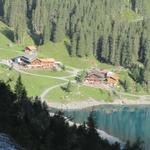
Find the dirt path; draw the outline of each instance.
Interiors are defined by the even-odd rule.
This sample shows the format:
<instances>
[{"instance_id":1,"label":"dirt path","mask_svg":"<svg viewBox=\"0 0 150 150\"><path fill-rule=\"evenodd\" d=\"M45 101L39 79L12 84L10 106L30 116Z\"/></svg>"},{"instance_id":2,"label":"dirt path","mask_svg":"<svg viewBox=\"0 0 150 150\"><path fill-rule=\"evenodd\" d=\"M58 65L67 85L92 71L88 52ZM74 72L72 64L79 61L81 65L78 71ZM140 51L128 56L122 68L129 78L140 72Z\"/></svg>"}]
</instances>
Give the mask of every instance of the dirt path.
<instances>
[{"instance_id":1,"label":"dirt path","mask_svg":"<svg viewBox=\"0 0 150 150\"><path fill-rule=\"evenodd\" d=\"M68 78L75 77L78 72L79 69L78 69L71 67L67 66L66 68L72 69L72 72L70 69L70 72L72 75L60 77L44 75L31 73L27 72L16 67L13 67L14 70L20 73L32 76L41 77L49 78L54 79L65 81L65 83L61 83L57 85L53 86L50 87L45 90L40 96L43 102L44 100L44 99L47 95L48 93L54 89L62 86L67 84L69 80ZM6 66L11 67L10 63L8 62L10 61L2 60L1 59L0 64L8 65ZM74 79L73 81L72 79L71 82L75 83Z\"/></svg>"},{"instance_id":2,"label":"dirt path","mask_svg":"<svg viewBox=\"0 0 150 150\"><path fill-rule=\"evenodd\" d=\"M56 79L66 81L68 81L67 77L68 78L70 78L75 76L74 70L72 71L72 75L60 77L54 76L45 75L30 73L31 72L27 72L16 67L13 67L14 70L20 73L24 74L38 77L42 77ZM7 67L11 67L10 63L8 61L2 60L4 61L0 61L0 64L3 64L9 66Z\"/></svg>"},{"instance_id":3,"label":"dirt path","mask_svg":"<svg viewBox=\"0 0 150 150\"><path fill-rule=\"evenodd\" d=\"M54 89L58 88L67 84L69 82L64 82L66 83L61 83L59 84L46 89L40 96L43 102L45 99L45 98L48 94L48 93Z\"/></svg>"},{"instance_id":4,"label":"dirt path","mask_svg":"<svg viewBox=\"0 0 150 150\"><path fill-rule=\"evenodd\" d=\"M70 69L69 72L72 75L60 77L52 76L37 74L30 73L23 70L21 70L18 68L14 67L14 70L23 74L39 77L43 77L48 78L55 79L63 81L65 81L65 82L52 86L43 91L43 92L40 96L43 102L45 99L45 98L48 94L50 92L55 89L65 85L68 83L69 79L69 78L74 77L78 74L77 73L82 69L75 68L70 66L66 66L66 68ZM114 89L108 89L113 92L114 92L119 95L122 96L126 96L137 97L137 100L140 102L145 101L149 102L150 100L150 95L139 95L133 94L122 92L115 91ZM10 61L2 60L1 59L0 64L8 65L6 66L11 67L10 63L8 62ZM76 83L75 80L71 80L72 83ZM95 88L100 88L98 87L92 87Z\"/></svg>"},{"instance_id":5,"label":"dirt path","mask_svg":"<svg viewBox=\"0 0 150 150\"><path fill-rule=\"evenodd\" d=\"M150 95L140 95L127 93L115 91L118 95L123 96L129 96L137 98L137 100L144 101L150 101Z\"/></svg>"}]
</instances>

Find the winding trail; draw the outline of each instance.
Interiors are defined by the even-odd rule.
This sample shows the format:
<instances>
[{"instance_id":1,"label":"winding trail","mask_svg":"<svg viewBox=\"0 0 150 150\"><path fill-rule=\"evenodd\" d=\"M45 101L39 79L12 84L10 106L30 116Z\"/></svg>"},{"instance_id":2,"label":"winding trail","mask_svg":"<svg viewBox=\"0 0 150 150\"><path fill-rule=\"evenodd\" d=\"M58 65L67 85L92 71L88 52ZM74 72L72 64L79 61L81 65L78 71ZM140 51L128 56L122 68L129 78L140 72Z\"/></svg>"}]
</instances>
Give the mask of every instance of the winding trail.
<instances>
[{"instance_id":1,"label":"winding trail","mask_svg":"<svg viewBox=\"0 0 150 150\"><path fill-rule=\"evenodd\" d=\"M67 81L71 81L72 83L76 83L76 81L74 80L69 80L69 78L74 77L78 74L79 71L81 71L81 69L75 68L70 66L66 66L67 69L70 69L65 72L67 72L71 74L72 75L60 77L54 76L45 75L30 73L31 72L27 72L16 67L13 67L14 70L20 73L32 76L41 77L55 79L65 81L65 82L52 86L43 91L43 92L40 96L43 102L45 99L45 98L49 92L50 92L55 89L65 85L69 82ZM141 100L139 101L145 100L150 101L150 95L141 95L133 94L122 92L117 91L112 88L109 88L110 91L114 92L119 95L122 96L127 96L136 97ZM12 67L12 66L8 60L0 60L0 64L3 64L9 66L7 67ZM99 87L92 87L95 88L101 88ZM88 85L83 85L86 86Z\"/></svg>"},{"instance_id":2,"label":"winding trail","mask_svg":"<svg viewBox=\"0 0 150 150\"><path fill-rule=\"evenodd\" d=\"M58 88L62 86L67 85L68 82L64 82L66 83L62 83L51 87L45 90L41 95L42 96L40 96L42 101L44 101L44 99L47 95L48 93L54 89Z\"/></svg>"},{"instance_id":3,"label":"winding trail","mask_svg":"<svg viewBox=\"0 0 150 150\"><path fill-rule=\"evenodd\" d=\"M65 67L71 70L69 70L70 75L71 73L72 75L60 77L44 75L31 73L29 72L27 72L18 68L14 66L13 69L18 72L23 74L32 76L41 77L49 78L54 79L65 81L64 83L61 83L50 87L43 91L43 92L40 96L43 102L48 93L54 89L58 88L67 84L69 80L68 78L75 77L80 69L75 68L68 66ZM12 66L9 61L5 60L0 60L0 64L2 64L8 66L8 67L12 67ZM72 83L75 83L75 80L71 80Z\"/></svg>"},{"instance_id":4,"label":"winding trail","mask_svg":"<svg viewBox=\"0 0 150 150\"><path fill-rule=\"evenodd\" d=\"M14 68L15 70L21 73L28 75L39 77L43 77L48 78L61 80L65 81L69 81L66 79L64 79L68 77L68 76L62 77L57 77L45 75L37 74L32 73L21 70L17 68ZM70 77L71 76L69 76L69 77Z\"/></svg>"},{"instance_id":5,"label":"winding trail","mask_svg":"<svg viewBox=\"0 0 150 150\"><path fill-rule=\"evenodd\" d=\"M68 78L70 78L75 76L75 74L73 70L73 75L66 76L60 77L51 76L47 75L36 74L28 72L25 71L18 68L14 66L13 69L18 72L24 74L38 77L42 77L56 79L66 81L68 81L67 77ZM3 64L9 66L7 67L12 67L10 63L9 62L9 61L2 60L1 62L0 60L0 64Z\"/></svg>"}]
</instances>

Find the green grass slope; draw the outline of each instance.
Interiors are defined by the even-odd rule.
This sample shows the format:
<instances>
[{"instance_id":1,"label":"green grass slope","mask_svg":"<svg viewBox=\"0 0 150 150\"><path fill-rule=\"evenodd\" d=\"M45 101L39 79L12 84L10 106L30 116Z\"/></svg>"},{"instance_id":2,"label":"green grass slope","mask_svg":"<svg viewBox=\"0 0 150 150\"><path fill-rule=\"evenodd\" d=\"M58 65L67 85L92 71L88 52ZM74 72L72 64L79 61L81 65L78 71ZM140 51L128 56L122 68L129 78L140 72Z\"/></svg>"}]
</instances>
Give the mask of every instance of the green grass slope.
<instances>
[{"instance_id":1,"label":"green grass slope","mask_svg":"<svg viewBox=\"0 0 150 150\"><path fill-rule=\"evenodd\" d=\"M44 58L50 57L51 58L55 58L57 60L62 62L66 65L78 68L84 69L94 67L99 67L103 69L115 69L116 67L111 65L100 63L97 61L95 57L83 58L74 57L70 57L70 56L65 45L66 44L64 43L68 41L62 41L63 42L55 43L49 42L49 43L39 47L39 53L38 51L39 57Z\"/></svg>"},{"instance_id":2,"label":"green grass slope","mask_svg":"<svg viewBox=\"0 0 150 150\"><path fill-rule=\"evenodd\" d=\"M49 93L46 98L49 103L49 101L51 102L55 102L66 103L78 101L83 101L91 99L96 99L94 100L102 101L111 102L113 98L113 95L108 91L97 88L88 87L80 85L75 84L71 85L74 86L71 88L73 88L72 92L69 93L65 91L61 88L54 89L53 91L49 92Z\"/></svg>"},{"instance_id":3,"label":"green grass slope","mask_svg":"<svg viewBox=\"0 0 150 150\"><path fill-rule=\"evenodd\" d=\"M10 39L9 39L4 35L4 31L7 29L9 28L4 24L4 23L0 21L0 48L4 48L7 47L8 44L12 43Z\"/></svg>"},{"instance_id":4,"label":"green grass slope","mask_svg":"<svg viewBox=\"0 0 150 150\"><path fill-rule=\"evenodd\" d=\"M13 35L12 29L2 22L0 20L0 59L5 58L11 58L22 54L23 52L24 47L27 45L33 45L34 43L32 39L29 35L25 34L24 40L25 42L24 44L20 45L14 43L11 38Z\"/></svg>"},{"instance_id":5,"label":"green grass slope","mask_svg":"<svg viewBox=\"0 0 150 150\"><path fill-rule=\"evenodd\" d=\"M48 78L44 77L38 77L29 75L21 74L23 84L24 84L29 96L40 96L44 91L45 90L50 87L55 85L56 84L62 83L63 81L55 79ZM10 70L7 66L3 65L0 65L0 80L3 80L7 82L9 80L10 80L10 84L12 89L14 89L14 87L16 83L16 81L20 73L17 72L13 70Z\"/></svg>"}]
</instances>

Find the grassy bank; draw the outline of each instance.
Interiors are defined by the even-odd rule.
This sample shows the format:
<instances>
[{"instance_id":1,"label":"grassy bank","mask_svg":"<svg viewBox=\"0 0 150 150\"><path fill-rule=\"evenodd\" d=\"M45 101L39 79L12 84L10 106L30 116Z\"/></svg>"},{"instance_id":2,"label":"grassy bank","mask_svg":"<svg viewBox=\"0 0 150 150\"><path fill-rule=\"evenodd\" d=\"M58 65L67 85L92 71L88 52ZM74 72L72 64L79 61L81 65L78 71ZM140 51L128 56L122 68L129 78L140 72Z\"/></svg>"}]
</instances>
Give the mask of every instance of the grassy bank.
<instances>
[{"instance_id":1,"label":"grassy bank","mask_svg":"<svg viewBox=\"0 0 150 150\"><path fill-rule=\"evenodd\" d=\"M84 69L92 67L99 67L103 69L113 69L117 67L114 67L114 66L101 63L98 61L97 61L95 57L84 58L74 57L70 57L70 55L68 53L67 49L65 45L65 44L64 40L63 42L57 43L48 42L50 43L39 47L39 49L38 53L39 57L45 58L49 57L54 58L58 60L63 62L66 65L82 69Z\"/></svg>"},{"instance_id":2,"label":"grassy bank","mask_svg":"<svg viewBox=\"0 0 150 150\"><path fill-rule=\"evenodd\" d=\"M28 72L30 73L42 75L50 76L55 77L60 77L68 76L72 75L70 74L65 71L57 71L43 70L29 70Z\"/></svg>"},{"instance_id":3,"label":"grassy bank","mask_svg":"<svg viewBox=\"0 0 150 150\"><path fill-rule=\"evenodd\" d=\"M57 102L55 101L62 103L69 103L75 101L84 101L90 99L94 99L99 101L103 100L107 102L111 102L113 98L113 97L108 91L96 88L88 87L76 84L71 85L74 86L71 88L73 88L72 92L69 93L64 90L60 87L61 88L57 88L50 92L49 93L46 98L48 102Z\"/></svg>"},{"instance_id":4,"label":"grassy bank","mask_svg":"<svg viewBox=\"0 0 150 150\"><path fill-rule=\"evenodd\" d=\"M56 85L54 84L58 84L62 82L62 81L55 79L40 77L33 76L29 75L21 74L23 84L24 84L27 90L29 96L40 96L44 90L45 90L50 87ZM12 89L13 89L16 82L17 78L19 75L19 73L13 70L11 70L7 67L3 65L0 65L0 80L2 80L6 81L10 80L10 84Z\"/></svg>"}]
</instances>

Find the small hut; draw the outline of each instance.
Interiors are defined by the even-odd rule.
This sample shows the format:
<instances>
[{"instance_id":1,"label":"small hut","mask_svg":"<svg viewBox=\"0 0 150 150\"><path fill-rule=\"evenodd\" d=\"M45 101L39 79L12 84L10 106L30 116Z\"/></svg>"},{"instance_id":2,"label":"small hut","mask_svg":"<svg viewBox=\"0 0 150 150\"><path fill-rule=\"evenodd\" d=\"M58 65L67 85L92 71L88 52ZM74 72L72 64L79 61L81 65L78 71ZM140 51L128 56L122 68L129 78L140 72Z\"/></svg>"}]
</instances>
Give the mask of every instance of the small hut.
<instances>
[{"instance_id":1,"label":"small hut","mask_svg":"<svg viewBox=\"0 0 150 150\"><path fill-rule=\"evenodd\" d=\"M37 47L35 46L27 46L26 48L25 46L24 52L27 54L31 54L36 52L37 51Z\"/></svg>"}]
</instances>

